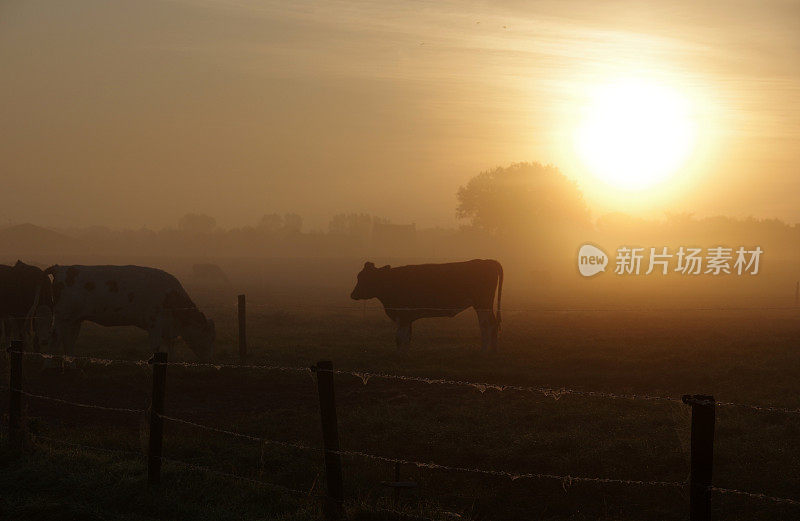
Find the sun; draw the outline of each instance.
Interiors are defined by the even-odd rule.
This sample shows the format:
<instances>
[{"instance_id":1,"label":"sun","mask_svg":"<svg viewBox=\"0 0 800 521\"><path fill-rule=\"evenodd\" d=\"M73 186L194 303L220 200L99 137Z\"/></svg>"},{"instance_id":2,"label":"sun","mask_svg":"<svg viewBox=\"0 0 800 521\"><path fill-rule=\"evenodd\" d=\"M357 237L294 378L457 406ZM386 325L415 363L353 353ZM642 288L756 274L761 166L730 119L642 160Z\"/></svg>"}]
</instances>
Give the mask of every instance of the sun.
<instances>
[{"instance_id":1,"label":"sun","mask_svg":"<svg viewBox=\"0 0 800 521\"><path fill-rule=\"evenodd\" d=\"M576 147L580 159L593 174L615 188L630 191L639 191L653 187L663 182L679 169L688 159L694 143L694 127L687 99L671 88L652 82L637 80L625 80L608 84L596 89L591 97L583 120L576 134Z\"/></svg>"}]
</instances>

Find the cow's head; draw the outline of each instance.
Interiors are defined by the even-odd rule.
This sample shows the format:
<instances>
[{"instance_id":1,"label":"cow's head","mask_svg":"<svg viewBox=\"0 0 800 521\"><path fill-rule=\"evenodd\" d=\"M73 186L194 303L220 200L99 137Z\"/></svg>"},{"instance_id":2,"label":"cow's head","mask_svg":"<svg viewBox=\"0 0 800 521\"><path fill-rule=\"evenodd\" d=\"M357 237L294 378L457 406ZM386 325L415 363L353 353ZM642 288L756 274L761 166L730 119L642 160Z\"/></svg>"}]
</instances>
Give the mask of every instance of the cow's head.
<instances>
[{"instance_id":1,"label":"cow's head","mask_svg":"<svg viewBox=\"0 0 800 521\"><path fill-rule=\"evenodd\" d=\"M183 325L181 335L188 346L195 354L199 360L204 362L213 359L214 355L215 331L215 325L212 319L207 319L203 313L196 311L193 315L192 319Z\"/></svg>"},{"instance_id":2,"label":"cow's head","mask_svg":"<svg viewBox=\"0 0 800 521\"><path fill-rule=\"evenodd\" d=\"M375 298L380 296L381 291L384 286L385 274L391 269L388 265L381 268L376 268L372 262L366 262L362 270L357 277L357 283L351 294L351 299L358 300Z\"/></svg>"}]
</instances>

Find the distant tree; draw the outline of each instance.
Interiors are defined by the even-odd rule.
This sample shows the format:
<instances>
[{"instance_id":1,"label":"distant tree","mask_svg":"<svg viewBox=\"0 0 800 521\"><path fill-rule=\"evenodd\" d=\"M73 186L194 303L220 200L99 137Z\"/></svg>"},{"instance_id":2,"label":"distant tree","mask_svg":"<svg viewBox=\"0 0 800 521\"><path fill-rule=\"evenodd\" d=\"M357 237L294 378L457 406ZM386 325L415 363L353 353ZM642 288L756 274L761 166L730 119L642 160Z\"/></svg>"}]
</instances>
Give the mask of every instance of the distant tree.
<instances>
[{"instance_id":1,"label":"distant tree","mask_svg":"<svg viewBox=\"0 0 800 521\"><path fill-rule=\"evenodd\" d=\"M333 216L329 222L329 233L365 238L369 237L375 224L389 224L390 219L382 218L365 213L352 213L348 214L342 213Z\"/></svg>"},{"instance_id":2,"label":"distant tree","mask_svg":"<svg viewBox=\"0 0 800 521\"><path fill-rule=\"evenodd\" d=\"M276 213L263 215L259 221L258 228L262 231L273 234L281 231L284 225L283 217Z\"/></svg>"},{"instance_id":3,"label":"distant tree","mask_svg":"<svg viewBox=\"0 0 800 521\"><path fill-rule=\"evenodd\" d=\"M296 234L301 232L303 223L303 218L299 215L295 213L287 213L282 216L276 213L264 214L259 221L257 227L261 232L265 232L269 234Z\"/></svg>"},{"instance_id":4,"label":"distant tree","mask_svg":"<svg viewBox=\"0 0 800 521\"><path fill-rule=\"evenodd\" d=\"M497 234L550 227L557 225L589 226L589 211L578 185L566 177L555 167L535 163L514 163L507 167L499 167L485 171L474 177L464 186L460 187L457 193L458 204L455 215L460 219L468 219L473 227Z\"/></svg>"},{"instance_id":5,"label":"distant tree","mask_svg":"<svg viewBox=\"0 0 800 521\"><path fill-rule=\"evenodd\" d=\"M641 217L634 216L621 212L609 212L598 217L596 224L598 230L612 232L628 232L644 230L653 231L658 226L658 222Z\"/></svg>"},{"instance_id":6,"label":"distant tree","mask_svg":"<svg viewBox=\"0 0 800 521\"><path fill-rule=\"evenodd\" d=\"M205 214L188 213L179 219L178 228L182 231L190 233L207 233L212 231L216 226L216 222L215 218Z\"/></svg>"},{"instance_id":7,"label":"distant tree","mask_svg":"<svg viewBox=\"0 0 800 521\"><path fill-rule=\"evenodd\" d=\"M683 226L689 224L693 224L697 222L694 216L694 212L675 212L665 211L665 217L666 223L671 226Z\"/></svg>"},{"instance_id":8,"label":"distant tree","mask_svg":"<svg viewBox=\"0 0 800 521\"><path fill-rule=\"evenodd\" d=\"M302 228L303 223L303 219L300 215L293 213L286 213L283 218L283 228L286 233L295 234L300 233Z\"/></svg>"}]
</instances>

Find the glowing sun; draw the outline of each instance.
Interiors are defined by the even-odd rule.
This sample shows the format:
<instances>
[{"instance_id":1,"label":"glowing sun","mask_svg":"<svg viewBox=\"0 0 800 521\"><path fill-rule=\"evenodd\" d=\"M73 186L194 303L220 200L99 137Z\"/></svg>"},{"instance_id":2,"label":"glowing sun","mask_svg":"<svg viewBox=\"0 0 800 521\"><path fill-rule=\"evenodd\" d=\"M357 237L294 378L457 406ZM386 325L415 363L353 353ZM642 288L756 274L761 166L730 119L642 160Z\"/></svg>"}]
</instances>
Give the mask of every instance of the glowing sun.
<instances>
[{"instance_id":1,"label":"glowing sun","mask_svg":"<svg viewBox=\"0 0 800 521\"><path fill-rule=\"evenodd\" d=\"M602 86L595 91L576 136L576 146L580 158L592 173L607 183L619 189L635 191L652 187L664 181L686 161L691 151L694 140L694 127L687 100L677 92L665 86L639 80L628 80Z\"/></svg>"}]
</instances>

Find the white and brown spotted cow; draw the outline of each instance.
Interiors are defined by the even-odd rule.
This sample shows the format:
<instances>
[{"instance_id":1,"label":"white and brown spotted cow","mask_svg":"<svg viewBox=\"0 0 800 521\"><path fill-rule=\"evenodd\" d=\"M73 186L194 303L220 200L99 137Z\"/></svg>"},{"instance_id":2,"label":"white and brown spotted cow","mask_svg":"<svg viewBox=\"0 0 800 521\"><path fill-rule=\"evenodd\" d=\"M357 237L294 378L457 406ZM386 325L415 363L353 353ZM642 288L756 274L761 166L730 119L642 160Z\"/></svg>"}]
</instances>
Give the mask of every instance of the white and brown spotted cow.
<instances>
[{"instance_id":1,"label":"white and brown spotted cow","mask_svg":"<svg viewBox=\"0 0 800 521\"><path fill-rule=\"evenodd\" d=\"M152 351L159 351L165 346L172 353L176 337L181 337L201 360L210 360L213 356L215 331L214 323L198 310L178 280L173 276L159 269L136 266L63 266L55 265L45 271L53 277L54 324L54 341L61 346L65 354L72 354L81 324L85 320L105 326L135 326L148 331Z\"/></svg>"}]
</instances>

